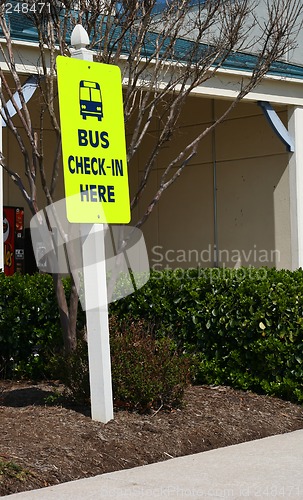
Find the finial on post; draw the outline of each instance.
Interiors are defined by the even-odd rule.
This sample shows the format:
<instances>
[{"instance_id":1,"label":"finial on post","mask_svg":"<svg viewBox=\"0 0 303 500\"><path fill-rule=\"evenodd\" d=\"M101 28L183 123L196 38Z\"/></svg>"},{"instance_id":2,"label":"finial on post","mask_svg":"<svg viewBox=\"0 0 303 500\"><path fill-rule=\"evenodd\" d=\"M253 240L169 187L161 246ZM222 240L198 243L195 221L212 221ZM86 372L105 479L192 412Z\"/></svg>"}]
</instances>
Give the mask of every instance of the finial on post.
<instances>
[{"instance_id":1,"label":"finial on post","mask_svg":"<svg viewBox=\"0 0 303 500\"><path fill-rule=\"evenodd\" d=\"M93 61L93 52L85 48L89 44L89 37L87 32L81 24L77 24L74 28L71 35L71 45L75 48L71 50L71 54L73 58L81 59L84 60Z\"/></svg>"}]
</instances>

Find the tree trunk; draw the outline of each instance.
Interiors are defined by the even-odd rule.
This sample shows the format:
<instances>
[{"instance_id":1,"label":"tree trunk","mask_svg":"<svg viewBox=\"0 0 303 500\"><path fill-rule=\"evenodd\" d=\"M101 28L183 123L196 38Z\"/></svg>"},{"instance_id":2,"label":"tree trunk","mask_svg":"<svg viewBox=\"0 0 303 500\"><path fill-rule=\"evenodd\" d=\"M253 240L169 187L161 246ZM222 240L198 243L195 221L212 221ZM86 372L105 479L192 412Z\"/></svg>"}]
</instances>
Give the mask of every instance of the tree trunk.
<instances>
[{"instance_id":1,"label":"tree trunk","mask_svg":"<svg viewBox=\"0 0 303 500\"><path fill-rule=\"evenodd\" d=\"M56 296L59 308L60 320L63 334L64 348L64 353L66 357L67 357L74 352L77 346L76 324L77 324L78 296L76 288L74 282L72 281L71 289L70 302L70 309L68 306L63 285L62 280L59 274L53 274L53 278Z\"/></svg>"}]
</instances>

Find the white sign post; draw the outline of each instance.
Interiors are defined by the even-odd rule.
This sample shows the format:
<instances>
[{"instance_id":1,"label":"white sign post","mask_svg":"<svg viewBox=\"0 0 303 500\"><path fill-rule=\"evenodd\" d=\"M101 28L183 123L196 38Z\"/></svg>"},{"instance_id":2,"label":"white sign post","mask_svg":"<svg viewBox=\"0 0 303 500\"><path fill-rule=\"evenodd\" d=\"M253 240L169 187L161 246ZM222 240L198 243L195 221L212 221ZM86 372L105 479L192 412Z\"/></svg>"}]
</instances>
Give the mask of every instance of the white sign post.
<instances>
[{"instance_id":1,"label":"white sign post","mask_svg":"<svg viewBox=\"0 0 303 500\"><path fill-rule=\"evenodd\" d=\"M62 139L62 149L67 219L70 224L80 224L82 243L83 273L88 344L89 368L92 418L105 423L113 418L113 405L110 354L104 234L105 224L113 223L124 224L130 222L130 209L126 154L121 76L120 69L116 66L93 62L93 53L85 48L89 41L88 35L81 25L76 25L71 36L71 44L75 47L72 58L57 56L57 68L60 116Z\"/></svg>"},{"instance_id":2,"label":"white sign post","mask_svg":"<svg viewBox=\"0 0 303 500\"><path fill-rule=\"evenodd\" d=\"M90 224L81 224L83 263L84 291L85 295L88 349L91 404L92 419L105 423L113 418L113 406L110 352L106 276L105 252L104 243L104 225ZM100 306L96 309L90 309L90 303L96 303L96 297Z\"/></svg>"},{"instance_id":3,"label":"white sign post","mask_svg":"<svg viewBox=\"0 0 303 500\"><path fill-rule=\"evenodd\" d=\"M142 232L136 228L122 226L125 235L123 247L119 247L121 224L128 224L131 218L125 137L121 73L118 66L93 62L93 53L85 48L90 41L82 25L77 25L72 32L71 43L75 48L71 58L60 56L56 58L62 142L62 152L65 192L65 199L55 202L36 214L31 221L31 234L37 266L46 272L59 273L72 273L82 306L86 313L92 419L106 423L113 418L113 403L108 316L108 302L128 295L145 284L149 278L149 269L147 253ZM45 252L42 264L38 245L42 240ZM109 286L111 293L107 294L107 270L110 277ZM120 273L124 275L123 286L117 279ZM105 261L105 234L109 235L106 242L107 257ZM117 225L109 228L108 223ZM83 280L79 277L83 271Z\"/></svg>"},{"instance_id":4,"label":"white sign post","mask_svg":"<svg viewBox=\"0 0 303 500\"><path fill-rule=\"evenodd\" d=\"M91 224L81 224L83 261L84 290L85 294L88 348L91 404L92 419L105 423L113 418L113 404L111 370L109 335L105 255L103 225ZM89 41L87 33L81 25L77 25L72 32L71 43L76 49L72 54L73 58L93 61L93 53L85 48ZM96 304L96 295L100 306L96 309L90 309L90 303Z\"/></svg>"}]
</instances>

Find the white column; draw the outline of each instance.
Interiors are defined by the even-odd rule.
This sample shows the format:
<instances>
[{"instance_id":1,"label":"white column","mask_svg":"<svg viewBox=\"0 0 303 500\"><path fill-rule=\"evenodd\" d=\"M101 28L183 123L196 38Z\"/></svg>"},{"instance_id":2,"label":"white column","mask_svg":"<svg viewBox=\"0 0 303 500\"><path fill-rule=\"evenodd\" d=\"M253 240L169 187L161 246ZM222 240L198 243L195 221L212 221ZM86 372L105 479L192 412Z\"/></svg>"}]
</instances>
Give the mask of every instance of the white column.
<instances>
[{"instance_id":1,"label":"white column","mask_svg":"<svg viewBox=\"0 0 303 500\"><path fill-rule=\"evenodd\" d=\"M110 354L107 293L104 239L104 226L95 224L80 224L82 240L83 268L87 330L90 388L92 419L98 421L106 423L113 418L113 403ZM93 62L93 53L85 48L89 41L87 33L81 25L77 25L72 32L71 43L77 49L72 52L72 57ZM96 297L98 297L99 308L91 308L91 304L96 305Z\"/></svg>"},{"instance_id":2,"label":"white column","mask_svg":"<svg viewBox=\"0 0 303 500\"><path fill-rule=\"evenodd\" d=\"M299 267L303 267L303 107L291 107L289 110L289 118L288 129L294 140L295 146L295 151L290 153L289 168L290 204L291 238L291 246L292 270L298 269Z\"/></svg>"}]
</instances>

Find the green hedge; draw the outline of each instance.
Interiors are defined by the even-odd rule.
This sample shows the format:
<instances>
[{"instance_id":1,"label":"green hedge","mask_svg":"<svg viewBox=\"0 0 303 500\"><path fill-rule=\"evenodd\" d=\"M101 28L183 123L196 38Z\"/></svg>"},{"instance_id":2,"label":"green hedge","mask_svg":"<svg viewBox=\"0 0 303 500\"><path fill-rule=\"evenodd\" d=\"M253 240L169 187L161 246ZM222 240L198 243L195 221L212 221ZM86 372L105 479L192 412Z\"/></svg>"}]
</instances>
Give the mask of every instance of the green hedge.
<instances>
[{"instance_id":1,"label":"green hedge","mask_svg":"<svg viewBox=\"0 0 303 500\"><path fill-rule=\"evenodd\" d=\"M134 294L112 305L111 310L120 317L144 318L153 324L159 335L169 334L183 349L194 354L198 368L195 380L199 383L227 384L234 387L268 393L299 402L303 401L303 273L301 269L294 272L283 270L243 268L237 270L219 269L175 270L162 273L154 272L146 285Z\"/></svg>"},{"instance_id":2,"label":"green hedge","mask_svg":"<svg viewBox=\"0 0 303 500\"><path fill-rule=\"evenodd\" d=\"M1 272L0 277L0 376L8 378L18 375L34 378L49 377L53 372L53 363L62 347L62 336L57 304L53 288L53 281L51 276L43 274L27 275L14 274L13 276L7 277Z\"/></svg>"},{"instance_id":3,"label":"green hedge","mask_svg":"<svg viewBox=\"0 0 303 500\"><path fill-rule=\"evenodd\" d=\"M243 269L234 270L204 269L182 271L152 272L150 280L142 289L110 306L110 313L122 321L144 320L156 338L170 337L178 348L192 357L196 370L196 383L226 384L239 388L268 393L299 402L303 400L303 270L291 271L268 269ZM0 274L0 375L9 376L13 373L34 377L49 376L53 375L52 364L62 350L62 339L56 302L53 291L52 278L47 275L24 276L16 275L8 278Z\"/></svg>"}]
</instances>

